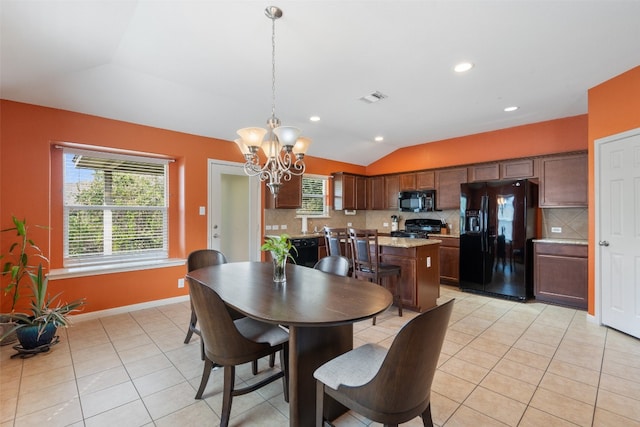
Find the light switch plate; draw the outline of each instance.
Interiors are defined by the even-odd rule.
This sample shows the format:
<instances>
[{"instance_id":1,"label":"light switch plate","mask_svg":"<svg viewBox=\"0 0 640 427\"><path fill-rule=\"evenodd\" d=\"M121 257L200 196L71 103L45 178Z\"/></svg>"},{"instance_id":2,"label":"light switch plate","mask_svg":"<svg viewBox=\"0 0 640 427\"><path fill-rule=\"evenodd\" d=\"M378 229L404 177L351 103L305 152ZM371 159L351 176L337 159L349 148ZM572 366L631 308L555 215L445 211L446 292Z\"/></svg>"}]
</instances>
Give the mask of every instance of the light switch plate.
<instances>
[{"instance_id":1,"label":"light switch plate","mask_svg":"<svg viewBox=\"0 0 640 427\"><path fill-rule=\"evenodd\" d=\"M562 232L562 228L560 227L552 227L551 230L552 233L560 233Z\"/></svg>"}]
</instances>

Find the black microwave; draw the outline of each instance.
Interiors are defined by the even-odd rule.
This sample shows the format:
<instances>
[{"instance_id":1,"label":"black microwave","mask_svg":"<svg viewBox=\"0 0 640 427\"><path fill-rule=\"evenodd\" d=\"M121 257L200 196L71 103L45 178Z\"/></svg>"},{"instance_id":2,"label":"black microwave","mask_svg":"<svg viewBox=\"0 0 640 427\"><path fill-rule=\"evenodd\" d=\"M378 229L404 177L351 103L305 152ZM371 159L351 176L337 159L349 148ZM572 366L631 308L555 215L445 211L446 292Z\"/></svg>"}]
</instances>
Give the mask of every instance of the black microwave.
<instances>
[{"instance_id":1,"label":"black microwave","mask_svg":"<svg viewBox=\"0 0 640 427\"><path fill-rule=\"evenodd\" d=\"M425 191L407 191L399 192L399 210L405 212L428 212L436 210L435 201L435 190L427 190Z\"/></svg>"}]
</instances>

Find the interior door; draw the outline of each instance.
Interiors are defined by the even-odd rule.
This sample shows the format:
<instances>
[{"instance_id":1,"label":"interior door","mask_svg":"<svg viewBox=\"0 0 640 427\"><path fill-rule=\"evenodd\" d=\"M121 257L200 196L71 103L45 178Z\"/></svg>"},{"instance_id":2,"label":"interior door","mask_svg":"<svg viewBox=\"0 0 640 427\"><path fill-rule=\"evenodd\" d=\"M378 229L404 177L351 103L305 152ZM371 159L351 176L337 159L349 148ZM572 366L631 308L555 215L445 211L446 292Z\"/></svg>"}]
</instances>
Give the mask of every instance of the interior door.
<instances>
[{"instance_id":1,"label":"interior door","mask_svg":"<svg viewBox=\"0 0 640 427\"><path fill-rule=\"evenodd\" d=\"M261 240L260 236L261 222L260 210L261 206L260 181L256 178L248 177L244 172L242 164L209 160L208 238L208 247L223 252L229 262L250 261L260 261L260 255L259 247Z\"/></svg>"},{"instance_id":2,"label":"interior door","mask_svg":"<svg viewBox=\"0 0 640 427\"><path fill-rule=\"evenodd\" d=\"M600 289L601 323L640 338L640 129L628 132L596 141L596 208L596 241L599 246L596 250L596 289ZM596 299L596 311L599 303Z\"/></svg>"}]
</instances>

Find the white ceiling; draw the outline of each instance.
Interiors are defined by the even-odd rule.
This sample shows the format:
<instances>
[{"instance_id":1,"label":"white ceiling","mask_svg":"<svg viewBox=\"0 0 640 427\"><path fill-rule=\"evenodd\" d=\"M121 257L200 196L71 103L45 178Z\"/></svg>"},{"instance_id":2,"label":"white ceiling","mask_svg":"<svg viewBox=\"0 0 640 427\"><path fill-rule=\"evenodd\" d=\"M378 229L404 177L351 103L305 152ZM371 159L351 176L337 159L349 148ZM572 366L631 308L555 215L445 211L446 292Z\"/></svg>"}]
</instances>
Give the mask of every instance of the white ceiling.
<instances>
[{"instance_id":1,"label":"white ceiling","mask_svg":"<svg viewBox=\"0 0 640 427\"><path fill-rule=\"evenodd\" d=\"M263 126L271 113L271 22L262 11L273 4L283 9L284 17L276 22L276 114L285 125L297 126L314 141L307 154L365 166L400 147L586 113L588 89L640 64L640 0L491 1L423 0L342 1L280 0L276 1L102 0L1 0L1 98L52 107L220 139L234 140L238 127ZM474 70L457 76L451 68L462 59L475 63ZM389 97L375 104L366 104L358 99L377 90ZM504 106L519 105L517 112L504 113ZM372 141L377 134L386 137L382 144ZM319 114L321 121L313 124L307 118Z\"/></svg>"}]
</instances>

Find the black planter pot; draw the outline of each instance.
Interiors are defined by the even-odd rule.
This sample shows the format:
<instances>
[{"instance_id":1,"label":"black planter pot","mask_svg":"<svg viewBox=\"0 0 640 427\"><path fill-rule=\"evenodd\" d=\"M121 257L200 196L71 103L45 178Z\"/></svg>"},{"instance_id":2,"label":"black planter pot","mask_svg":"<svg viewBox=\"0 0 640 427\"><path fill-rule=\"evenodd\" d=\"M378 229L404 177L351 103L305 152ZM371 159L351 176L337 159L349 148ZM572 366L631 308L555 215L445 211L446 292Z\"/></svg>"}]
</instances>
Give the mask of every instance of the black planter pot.
<instances>
[{"instance_id":1,"label":"black planter pot","mask_svg":"<svg viewBox=\"0 0 640 427\"><path fill-rule=\"evenodd\" d=\"M50 344L55 335L57 328L54 324L50 323L45 326L45 328L41 335L38 338L39 326L25 326L20 328L16 331L17 333L18 340L23 349L28 350L35 349L35 348Z\"/></svg>"}]
</instances>

